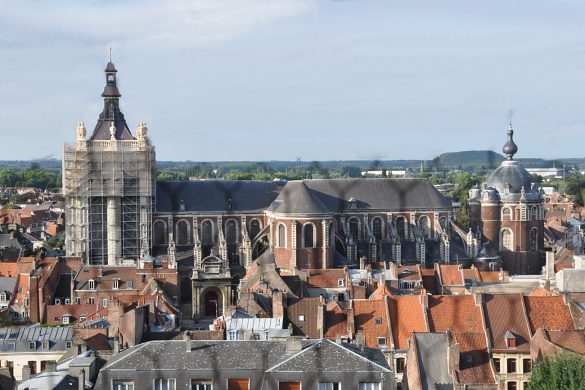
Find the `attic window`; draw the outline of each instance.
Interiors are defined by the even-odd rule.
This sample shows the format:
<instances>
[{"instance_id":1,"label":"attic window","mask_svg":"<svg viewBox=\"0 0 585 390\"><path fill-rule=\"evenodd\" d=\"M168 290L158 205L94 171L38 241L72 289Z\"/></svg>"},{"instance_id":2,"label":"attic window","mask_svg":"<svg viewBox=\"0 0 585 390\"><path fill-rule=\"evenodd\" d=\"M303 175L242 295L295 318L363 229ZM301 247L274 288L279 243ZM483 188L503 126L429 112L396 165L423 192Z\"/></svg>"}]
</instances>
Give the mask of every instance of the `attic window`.
<instances>
[{"instance_id":1,"label":"attic window","mask_svg":"<svg viewBox=\"0 0 585 390\"><path fill-rule=\"evenodd\" d=\"M357 207L357 200L353 197L352 197L348 199L348 203L349 209L356 209Z\"/></svg>"},{"instance_id":2,"label":"attic window","mask_svg":"<svg viewBox=\"0 0 585 390\"><path fill-rule=\"evenodd\" d=\"M382 319L381 317L377 317L375 320L375 324L378 325L382 325Z\"/></svg>"},{"instance_id":3,"label":"attic window","mask_svg":"<svg viewBox=\"0 0 585 390\"><path fill-rule=\"evenodd\" d=\"M113 280L113 289L119 289L119 281L120 280L117 279Z\"/></svg>"},{"instance_id":4,"label":"attic window","mask_svg":"<svg viewBox=\"0 0 585 390\"><path fill-rule=\"evenodd\" d=\"M298 316L298 321L303 322L305 321L305 316L301 314L299 315Z\"/></svg>"},{"instance_id":5,"label":"attic window","mask_svg":"<svg viewBox=\"0 0 585 390\"><path fill-rule=\"evenodd\" d=\"M385 347L386 345L386 338L384 337L379 337L377 338L378 344L378 346Z\"/></svg>"},{"instance_id":6,"label":"attic window","mask_svg":"<svg viewBox=\"0 0 585 390\"><path fill-rule=\"evenodd\" d=\"M234 209L234 203L232 199L230 198L229 197L226 203L226 209L229 211L233 211Z\"/></svg>"},{"instance_id":7,"label":"attic window","mask_svg":"<svg viewBox=\"0 0 585 390\"><path fill-rule=\"evenodd\" d=\"M95 288L95 284L96 286L95 280L91 279L88 281L89 289L94 290Z\"/></svg>"},{"instance_id":8,"label":"attic window","mask_svg":"<svg viewBox=\"0 0 585 390\"><path fill-rule=\"evenodd\" d=\"M64 315L62 319L62 323L65 324L69 324L70 322L70 316L68 315Z\"/></svg>"},{"instance_id":9,"label":"attic window","mask_svg":"<svg viewBox=\"0 0 585 390\"><path fill-rule=\"evenodd\" d=\"M517 341L515 336L509 331L508 330L505 334L505 340L507 348L516 348L517 346Z\"/></svg>"},{"instance_id":10,"label":"attic window","mask_svg":"<svg viewBox=\"0 0 585 390\"><path fill-rule=\"evenodd\" d=\"M344 278L338 278L338 285L339 287L343 287L345 283L344 282Z\"/></svg>"},{"instance_id":11,"label":"attic window","mask_svg":"<svg viewBox=\"0 0 585 390\"><path fill-rule=\"evenodd\" d=\"M29 350L36 350L36 342L29 342Z\"/></svg>"}]
</instances>

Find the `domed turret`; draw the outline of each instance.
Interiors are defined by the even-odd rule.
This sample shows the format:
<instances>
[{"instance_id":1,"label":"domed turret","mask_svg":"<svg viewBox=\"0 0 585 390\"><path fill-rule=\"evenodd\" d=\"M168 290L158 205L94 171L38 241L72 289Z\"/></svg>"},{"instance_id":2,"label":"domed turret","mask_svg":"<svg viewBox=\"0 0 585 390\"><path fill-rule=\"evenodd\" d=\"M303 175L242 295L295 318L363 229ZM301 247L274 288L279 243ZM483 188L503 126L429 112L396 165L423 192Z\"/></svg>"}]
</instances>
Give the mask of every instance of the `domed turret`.
<instances>
[{"instance_id":1,"label":"domed turret","mask_svg":"<svg viewBox=\"0 0 585 390\"><path fill-rule=\"evenodd\" d=\"M507 133L508 135L508 139L506 143L504 145L502 149L503 152L506 156L508 160L513 160L513 156L517 153L518 149L517 145L514 143L513 138L513 131L512 124L510 121Z\"/></svg>"},{"instance_id":2,"label":"domed turret","mask_svg":"<svg viewBox=\"0 0 585 390\"><path fill-rule=\"evenodd\" d=\"M521 193L522 189L527 193L532 192L532 177L528 171L519 165L517 161L513 160L513 156L517 153L518 149L517 145L513 142L513 131L511 122L508 129L508 139L502 149L507 158L502 164L489 175L486 181L486 186L494 188L499 192L500 196L505 195Z\"/></svg>"}]
</instances>

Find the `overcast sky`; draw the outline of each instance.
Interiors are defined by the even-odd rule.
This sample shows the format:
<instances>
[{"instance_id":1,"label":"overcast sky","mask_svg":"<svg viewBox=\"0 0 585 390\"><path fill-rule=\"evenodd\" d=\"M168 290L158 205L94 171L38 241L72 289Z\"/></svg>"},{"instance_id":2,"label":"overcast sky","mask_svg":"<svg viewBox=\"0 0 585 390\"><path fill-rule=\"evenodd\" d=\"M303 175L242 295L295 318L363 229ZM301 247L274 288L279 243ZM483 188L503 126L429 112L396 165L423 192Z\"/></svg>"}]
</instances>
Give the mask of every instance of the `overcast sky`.
<instances>
[{"instance_id":1,"label":"overcast sky","mask_svg":"<svg viewBox=\"0 0 585 390\"><path fill-rule=\"evenodd\" d=\"M495 0L486 1L312 0L205 0L171 1L156 0L60 1L0 0L0 160L61 157L64 142L74 142L76 121L84 121L90 133L101 110L105 67L111 42L122 96L121 105L132 132L140 121L146 121L160 160L294 160L431 158L443 152L481 149L502 150L508 120L512 117L520 157L584 157L585 113L585 1Z\"/></svg>"}]
</instances>

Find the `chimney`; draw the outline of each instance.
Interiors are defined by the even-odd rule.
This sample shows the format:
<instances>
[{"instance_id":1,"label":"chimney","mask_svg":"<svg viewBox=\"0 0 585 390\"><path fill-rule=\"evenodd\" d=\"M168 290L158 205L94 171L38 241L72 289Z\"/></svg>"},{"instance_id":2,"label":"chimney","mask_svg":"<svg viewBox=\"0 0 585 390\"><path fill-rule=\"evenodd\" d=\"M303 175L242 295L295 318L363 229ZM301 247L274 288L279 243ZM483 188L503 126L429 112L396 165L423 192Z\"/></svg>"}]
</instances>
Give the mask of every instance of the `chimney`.
<instances>
[{"instance_id":1,"label":"chimney","mask_svg":"<svg viewBox=\"0 0 585 390\"><path fill-rule=\"evenodd\" d=\"M324 337L325 319L325 305L323 301L322 299L317 307L317 322L316 326L319 333L319 338L323 338Z\"/></svg>"},{"instance_id":2,"label":"chimney","mask_svg":"<svg viewBox=\"0 0 585 390\"><path fill-rule=\"evenodd\" d=\"M284 312L286 304L285 294L283 292L279 291L275 291L273 294L272 299L272 316L276 318L277 317L284 317Z\"/></svg>"},{"instance_id":3,"label":"chimney","mask_svg":"<svg viewBox=\"0 0 585 390\"><path fill-rule=\"evenodd\" d=\"M113 347L114 349L113 351L114 355L118 354L120 352L119 343L119 337L117 334L114 338L114 343Z\"/></svg>"},{"instance_id":4,"label":"chimney","mask_svg":"<svg viewBox=\"0 0 585 390\"><path fill-rule=\"evenodd\" d=\"M357 333L356 340L357 345L361 348L359 349L363 351L365 346L365 334L363 330L359 330Z\"/></svg>"},{"instance_id":5,"label":"chimney","mask_svg":"<svg viewBox=\"0 0 585 390\"><path fill-rule=\"evenodd\" d=\"M481 292L475 292L474 294L474 298L475 304L476 306L480 306L482 304L483 300L483 296Z\"/></svg>"},{"instance_id":6,"label":"chimney","mask_svg":"<svg viewBox=\"0 0 585 390\"><path fill-rule=\"evenodd\" d=\"M429 306L428 299L428 294L421 294L420 298L421 302L421 306L422 305L424 310L427 310Z\"/></svg>"},{"instance_id":7,"label":"chimney","mask_svg":"<svg viewBox=\"0 0 585 390\"><path fill-rule=\"evenodd\" d=\"M366 258L367 257L363 256L362 257L361 256L359 260L360 262L360 269L365 269L365 266Z\"/></svg>"},{"instance_id":8,"label":"chimney","mask_svg":"<svg viewBox=\"0 0 585 390\"><path fill-rule=\"evenodd\" d=\"M191 335L189 331L186 331L183 336L185 343L186 352L188 353L192 351L192 344Z\"/></svg>"},{"instance_id":9,"label":"chimney","mask_svg":"<svg viewBox=\"0 0 585 390\"><path fill-rule=\"evenodd\" d=\"M85 368L82 368L79 374L78 379L78 390L85 390Z\"/></svg>"},{"instance_id":10,"label":"chimney","mask_svg":"<svg viewBox=\"0 0 585 390\"><path fill-rule=\"evenodd\" d=\"M22 367L22 381L26 381L26 380L30 379L31 375L31 370L30 366L26 365Z\"/></svg>"},{"instance_id":11,"label":"chimney","mask_svg":"<svg viewBox=\"0 0 585 390\"><path fill-rule=\"evenodd\" d=\"M45 372L55 372L56 370L56 365L57 367L56 361L52 360L51 361L47 361L45 367Z\"/></svg>"},{"instance_id":12,"label":"chimney","mask_svg":"<svg viewBox=\"0 0 585 390\"><path fill-rule=\"evenodd\" d=\"M292 354L300 352L302 349L302 341L300 337L298 336L291 336L286 338L286 353L288 354Z\"/></svg>"}]
</instances>

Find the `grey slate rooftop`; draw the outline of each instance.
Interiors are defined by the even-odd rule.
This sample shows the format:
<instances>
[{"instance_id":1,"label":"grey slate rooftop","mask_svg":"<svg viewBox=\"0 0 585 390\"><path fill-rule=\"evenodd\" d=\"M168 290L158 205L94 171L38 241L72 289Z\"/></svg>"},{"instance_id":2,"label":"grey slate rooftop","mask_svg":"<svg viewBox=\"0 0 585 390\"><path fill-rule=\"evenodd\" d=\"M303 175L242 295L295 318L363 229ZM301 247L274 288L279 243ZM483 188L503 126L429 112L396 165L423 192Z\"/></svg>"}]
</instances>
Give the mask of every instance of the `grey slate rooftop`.
<instances>
[{"instance_id":1,"label":"grey slate rooftop","mask_svg":"<svg viewBox=\"0 0 585 390\"><path fill-rule=\"evenodd\" d=\"M157 182L156 212L180 212L183 204L185 212L215 212L228 211L228 204L231 200L234 212L260 212L269 207L282 187L283 182L251 181L207 180L191 181Z\"/></svg>"},{"instance_id":2,"label":"grey slate rooftop","mask_svg":"<svg viewBox=\"0 0 585 390\"><path fill-rule=\"evenodd\" d=\"M225 369L275 371L293 371L298 370L311 371L318 367L322 370L342 372L356 370L389 372L389 368L380 350L366 348L362 351L358 346L347 344L340 345L328 340L303 341L303 350L295 354L287 354L285 341L192 341L191 353L186 353L186 341L172 341L153 341L138 345L122 352L110 360L104 370L182 370L193 369L204 370Z\"/></svg>"},{"instance_id":3,"label":"grey slate rooftop","mask_svg":"<svg viewBox=\"0 0 585 390\"><path fill-rule=\"evenodd\" d=\"M417 351L417 356L422 387L425 390L437 389L446 390L453 388L453 381L449 371L448 362L449 339L446 333L416 333L415 336Z\"/></svg>"}]
</instances>

